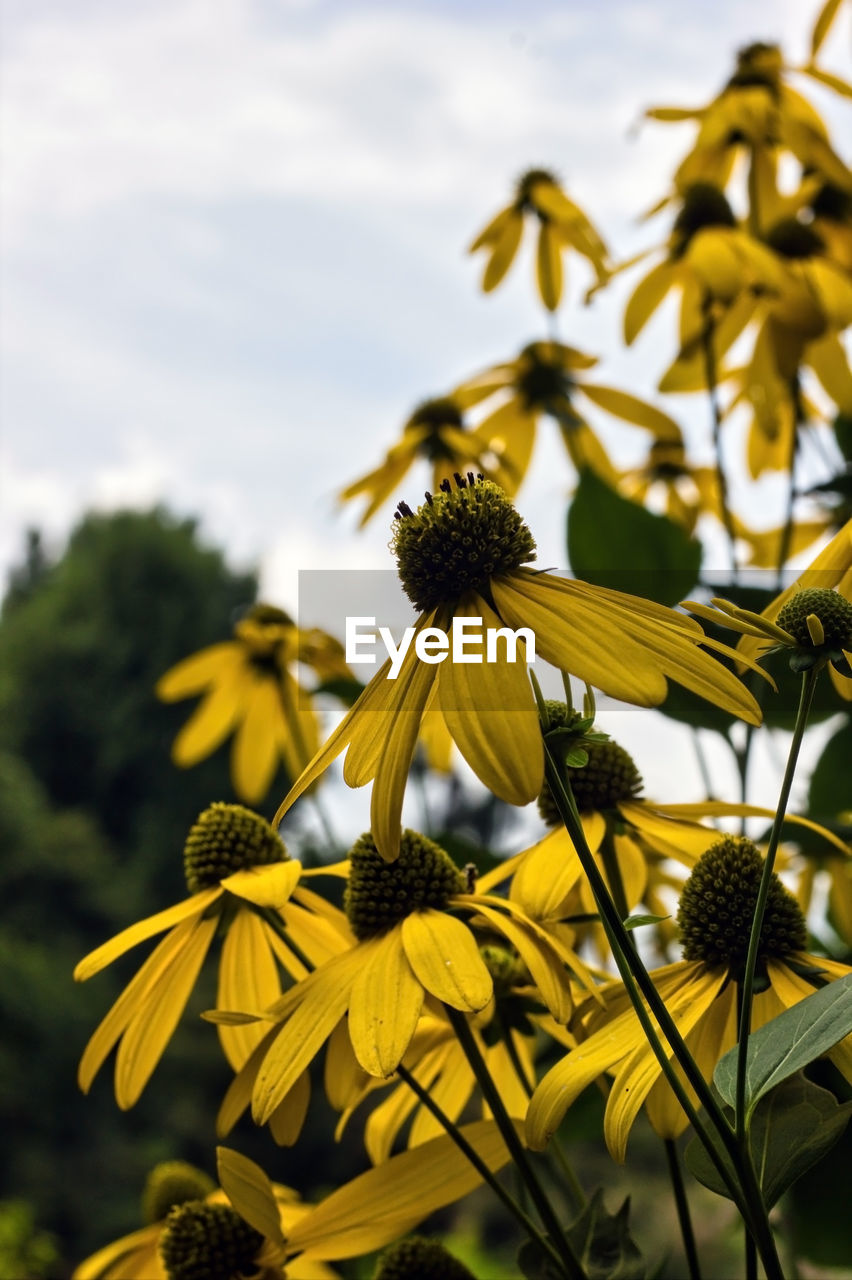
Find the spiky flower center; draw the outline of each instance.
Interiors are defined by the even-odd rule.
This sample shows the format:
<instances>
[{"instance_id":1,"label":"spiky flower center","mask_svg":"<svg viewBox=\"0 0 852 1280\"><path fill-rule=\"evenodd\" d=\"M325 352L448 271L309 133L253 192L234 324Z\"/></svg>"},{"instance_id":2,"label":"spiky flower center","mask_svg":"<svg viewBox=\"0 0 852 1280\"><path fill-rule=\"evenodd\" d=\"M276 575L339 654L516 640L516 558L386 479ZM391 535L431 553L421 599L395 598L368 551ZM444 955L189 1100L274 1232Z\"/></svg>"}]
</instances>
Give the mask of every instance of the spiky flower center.
<instances>
[{"instance_id":1,"label":"spiky flower center","mask_svg":"<svg viewBox=\"0 0 852 1280\"><path fill-rule=\"evenodd\" d=\"M617 743L610 741L595 742L584 737L581 744L589 759L584 766L564 765L564 776L572 789L579 813L614 809L619 802L634 799L640 794L643 784L641 775L629 753ZM562 826L562 819L546 780L538 799L538 807L543 820L550 826ZM569 712L565 703L547 701L550 728L569 727L583 718L576 712Z\"/></svg>"},{"instance_id":2,"label":"spiky flower center","mask_svg":"<svg viewBox=\"0 0 852 1280\"><path fill-rule=\"evenodd\" d=\"M535 558L535 543L527 527L501 488L493 482L469 473L466 479L457 474L453 485L446 479L436 495L427 494L425 503L414 512L403 502L397 508L391 543L404 591L419 611L428 611L441 604L452 605L468 591L486 592L490 578L510 571Z\"/></svg>"},{"instance_id":3,"label":"spiky flower center","mask_svg":"<svg viewBox=\"0 0 852 1280\"><path fill-rule=\"evenodd\" d=\"M809 649L820 647L829 650L852 649L852 604L834 590L818 588L809 588L797 592L780 610L777 620L779 626L793 636L799 645ZM816 646L807 625L807 618L814 614L821 624L824 638L821 644Z\"/></svg>"},{"instance_id":4,"label":"spiky flower center","mask_svg":"<svg viewBox=\"0 0 852 1280\"><path fill-rule=\"evenodd\" d=\"M822 238L813 227L794 218L788 218L777 222L767 233L767 242L772 249L781 256L793 260L804 260L818 255L824 252L825 244Z\"/></svg>"},{"instance_id":5,"label":"spiky flower center","mask_svg":"<svg viewBox=\"0 0 852 1280\"><path fill-rule=\"evenodd\" d=\"M554 172L541 168L533 168L522 174L516 185L516 204L524 210L533 208L531 199L534 187L540 183L546 183L553 186L558 186L558 181Z\"/></svg>"},{"instance_id":6,"label":"spiky flower center","mask_svg":"<svg viewBox=\"0 0 852 1280\"><path fill-rule=\"evenodd\" d=\"M698 231L711 226L736 227L736 221L728 200L719 188L710 183L698 182L688 187L684 194L682 207L675 220L673 234L677 253L683 252L692 238Z\"/></svg>"},{"instance_id":7,"label":"spiky flower center","mask_svg":"<svg viewBox=\"0 0 852 1280\"><path fill-rule=\"evenodd\" d=\"M264 1237L241 1218L230 1205L207 1205L198 1201L187 1203L172 1210L160 1240L159 1248L161 1260L170 1280L233 1280L257 1271L254 1260L263 1244Z\"/></svg>"},{"instance_id":8,"label":"spiky flower center","mask_svg":"<svg viewBox=\"0 0 852 1280\"><path fill-rule=\"evenodd\" d=\"M189 892L194 893L219 884L222 879L238 871L285 860L289 856L283 842L268 822L259 815L241 805L216 802L201 814L190 830L184 846L184 872Z\"/></svg>"},{"instance_id":9,"label":"spiky flower center","mask_svg":"<svg viewBox=\"0 0 852 1280\"><path fill-rule=\"evenodd\" d=\"M215 1183L207 1174L185 1161L176 1160L161 1163L154 1167L148 1175L142 1197L142 1211L145 1224L153 1224L165 1218L171 1209L188 1201L205 1199L215 1188Z\"/></svg>"},{"instance_id":10,"label":"spiky flower center","mask_svg":"<svg viewBox=\"0 0 852 1280\"><path fill-rule=\"evenodd\" d=\"M683 888L677 918L685 959L702 961L711 966L727 966L735 978L739 977L745 962L763 867L763 857L748 838L729 836L716 843L700 857ZM804 916L794 897L773 872L759 943L758 960L777 959L806 947L807 934Z\"/></svg>"},{"instance_id":11,"label":"spiky flower center","mask_svg":"<svg viewBox=\"0 0 852 1280\"><path fill-rule=\"evenodd\" d=\"M354 934L361 941L383 934L411 913L428 908L444 910L452 896L464 892L466 887L464 875L440 846L411 829L402 833L399 856L393 863L386 862L378 852L371 833L363 834L350 851L350 867L348 885L344 895L344 907Z\"/></svg>"},{"instance_id":12,"label":"spiky flower center","mask_svg":"<svg viewBox=\"0 0 852 1280\"><path fill-rule=\"evenodd\" d=\"M417 1236L413 1236L393 1245L380 1256L372 1280L474 1280L473 1275L467 1267L446 1250L439 1241Z\"/></svg>"}]
</instances>

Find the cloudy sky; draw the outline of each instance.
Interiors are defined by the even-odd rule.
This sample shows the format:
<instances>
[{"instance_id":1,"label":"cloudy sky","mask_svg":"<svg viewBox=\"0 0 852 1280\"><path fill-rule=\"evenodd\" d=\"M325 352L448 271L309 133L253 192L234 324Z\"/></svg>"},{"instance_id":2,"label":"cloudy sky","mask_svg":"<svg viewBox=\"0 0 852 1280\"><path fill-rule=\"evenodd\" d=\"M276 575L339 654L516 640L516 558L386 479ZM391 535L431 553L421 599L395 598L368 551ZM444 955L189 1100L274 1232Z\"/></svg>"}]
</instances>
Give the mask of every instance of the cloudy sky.
<instances>
[{"instance_id":1,"label":"cloudy sky","mask_svg":"<svg viewBox=\"0 0 852 1280\"><path fill-rule=\"evenodd\" d=\"M654 103L702 103L724 83L735 47L757 38L779 39L791 63L804 60L815 5L788 0L721 0L712 6L673 0L413 0L145 0L5 0L2 85L2 520L0 572L17 556L25 526L39 524L56 547L84 509L165 502L179 513L199 515L206 535L239 563L260 562L266 594L288 606L300 567L387 566L387 512L362 536L333 500L337 489L377 461L415 404L546 333L527 258L490 298L478 292L480 266L463 252L474 232L504 203L516 174L533 164L552 167L622 255L663 238L663 224L637 227L636 215L664 192L673 163L688 145L690 126L637 125L642 107ZM561 336L605 357L601 372L646 395L672 353L670 328L660 328L625 357L616 339L624 287L585 310L578 304L586 278L576 269L560 325ZM544 441L520 507L528 507L547 563L560 562L564 499L571 476L555 443ZM822 56L826 66L843 70L849 23L844 14ZM425 484L422 474L407 481L403 495L416 500Z\"/></svg>"}]
</instances>

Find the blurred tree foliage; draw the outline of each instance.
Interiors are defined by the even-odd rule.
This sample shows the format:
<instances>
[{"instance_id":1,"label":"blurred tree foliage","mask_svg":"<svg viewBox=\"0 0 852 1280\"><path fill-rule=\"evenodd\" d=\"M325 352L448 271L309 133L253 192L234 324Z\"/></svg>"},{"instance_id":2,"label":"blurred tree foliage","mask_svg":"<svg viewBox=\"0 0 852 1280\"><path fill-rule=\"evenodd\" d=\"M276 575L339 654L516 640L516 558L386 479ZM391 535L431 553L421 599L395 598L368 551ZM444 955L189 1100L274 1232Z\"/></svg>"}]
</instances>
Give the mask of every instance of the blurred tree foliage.
<instances>
[{"instance_id":1,"label":"blurred tree foliage","mask_svg":"<svg viewBox=\"0 0 852 1280\"><path fill-rule=\"evenodd\" d=\"M77 1091L76 1069L83 1046L139 960L74 988L72 968L86 952L127 925L185 896L180 854L188 826L213 799L233 799L224 751L186 773L170 764L169 748L186 710L157 703L152 690L157 677L179 658L229 636L235 616L257 596L255 576L232 572L220 554L201 545L195 524L158 511L87 516L74 532L64 555L52 566L45 558L38 538L31 534L23 563L14 571L0 618L0 874L4 907L0 931L0 1015L4 1028L0 1058L0 1113L6 1154L0 1170L0 1197L21 1198L34 1208L36 1226L56 1233L66 1263L83 1257L106 1238L139 1225L128 1214L128 1196L136 1199L152 1162L177 1156L205 1165L212 1147L212 1122L228 1073L224 1063L208 1051L212 1029L190 1016L140 1105L124 1118L116 1115L107 1071L87 1099ZM196 1087L177 1087L189 1074Z\"/></svg>"}]
</instances>

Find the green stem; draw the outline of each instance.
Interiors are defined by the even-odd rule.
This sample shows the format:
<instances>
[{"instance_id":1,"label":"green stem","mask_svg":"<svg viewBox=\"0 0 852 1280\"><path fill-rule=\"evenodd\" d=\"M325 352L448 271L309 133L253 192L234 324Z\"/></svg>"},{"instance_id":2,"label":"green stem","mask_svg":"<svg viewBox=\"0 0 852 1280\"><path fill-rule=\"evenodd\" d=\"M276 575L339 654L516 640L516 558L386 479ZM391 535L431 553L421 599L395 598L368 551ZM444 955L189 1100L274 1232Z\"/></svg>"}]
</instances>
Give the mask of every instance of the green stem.
<instances>
[{"instance_id":1,"label":"green stem","mask_svg":"<svg viewBox=\"0 0 852 1280\"><path fill-rule=\"evenodd\" d=\"M664 1145L678 1217L690 1280L701 1280L701 1273L689 1206L676 1144L673 1139L664 1139ZM747 1235L747 1239L751 1242L751 1237Z\"/></svg>"},{"instance_id":2,"label":"green stem","mask_svg":"<svg viewBox=\"0 0 852 1280\"><path fill-rule=\"evenodd\" d=\"M608 821L606 830L599 850L610 892L615 906L622 921L626 920L629 914L629 909L614 842L612 830Z\"/></svg>"},{"instance_id":3,"label":"green stem","mask_svg":"<svg viewBox=\"0 0 852 1280\"><path fill-rule=\"evenodd\" d=\"M739 1032L735 1104L736 1132L740 1143L745 1144L748 1128L745 1105L748 1046L754 991L754 981L761 933L775 860L795 771L821 665L817 663L803 674L798 710L777 808L771 830L754 912L745 967L741 983L742 1000Z\"/></svg>"},{"instance_id":4,"label":"green stem","mask_svg":"<svg viewBox=\"0 0 852 1280\"><path fill-rule=\"evenodd\" d=\"M545 1191L540 1182L518 1133L514 1121L509 1115L477 1044L465 1015L451 1006L445 1005L446 1013L473 1072L484 1098L492 1113L515 1164L524 1180L543 1223L561 1258L565 1274L575 1280L587 1280L583 1266L570 1243Z\"/></svg>"},{"instance_id":5,"label":"green stem","mask_svg":"<svg viewBox=\"0 0 852 1280\"><path fill-rule=\"evenodd\" d=\"M727 1187L758 1247L768 1280L784 1280L763 1202L748 1152L742 1148L696 1064L644 965L632 945L589 849L570 786L544 740L546 776L556 804L589 880L620 976L648 1041L673 1092ZM656 1032L649 1011L653 1016L724 1147L736 1173L732 1175L709 1130L695 1108Z\"/></svg>"},{"instance_id":6,"label":"green stem","mask_svg":"<svg viewBox=\"0 0 852 1280\"><path fill-rule=\"evenodd\" d=\"M431 1095L402 1063L396 1069L400 1077L415 1094L419 1100L441 1125L452 1140L523 1228L542 1250L547 1253L561 1271L562 1263L559 1255L534 1222L514 1199L468 1141L458 1127L433 1099Z\"/></svg>"},{"instance_id":7,"label":"green stem","mask_svg":"<svg viewBox=\"0 0 852 1280\"><path fill-rule=\"evenodd\" d=\"M728 537L733 581L737 580L738 568L736 550L736 536L729 506L727 481L722 458L721 438L722 416L718 395L716 358L713 344L715 324L712 312L712 297L706 294L702 306L704 321L701 336L701 343L704 360L705 378L711 411L713 441L721 517Z\"/></svg>"}]
</instances>

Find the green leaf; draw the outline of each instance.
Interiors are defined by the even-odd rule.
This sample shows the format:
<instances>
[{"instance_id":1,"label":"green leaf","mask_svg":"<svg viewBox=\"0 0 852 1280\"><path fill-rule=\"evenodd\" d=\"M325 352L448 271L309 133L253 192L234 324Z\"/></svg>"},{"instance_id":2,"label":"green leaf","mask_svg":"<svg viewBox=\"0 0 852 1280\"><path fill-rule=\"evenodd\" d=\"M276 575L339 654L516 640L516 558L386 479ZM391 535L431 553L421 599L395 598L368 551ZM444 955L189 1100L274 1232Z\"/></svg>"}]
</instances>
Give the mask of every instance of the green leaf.
<instances>
[{"instance_id":1,"label":"green leaf","mask_svg":"<svg viewBox=\"0 0 852 1280\"><path fill-rule=\"evenodd\" d=\"M852 758L852 718L847 717L846 721L827 743L811 777L808 801L808 814L830 820L836 817L848 789L849 777L849 763Z\"/></svg>"},{"instance_id":2,"label":"green leaf","mask_svg":"<svg viewBox=\"0 0 852 1280\"><path fill-rule=\"evenodd\" d=\"M620 495L588 468L581 475L568 515L568 554L572 571L586 581L672 605L687 596L698 579L701 563L701 544L667 517L654 514Z\"/></svg>"},{"instance_id":3,"label":"green leaf","mask_svg":"<svg viewBox=\"0 0 852 1280\"><path fill-rule=\"evenodd\" d=\"M747 1115L752 1112L759 1099L772 1088L827 1051L852 1031L852 973L822 987L751 1034L749 1038L745 1101ZM735 1105L737 1054L736 1046L720 1060L714 1073L714 1083L723 1099L731 1106Z\"/></svg>"},{"instance_id":4,"label":"green leaf","mask_svg":"<svg viewBox=\"0 0 852 1280\"><path fill-rule=\"evenodd\" d=\"M639 927L658 923L670 918L668 915L664 916L660 916L651 914L641 914L627 917L623 922L624 930L631 931Z\"/></svg>"},{"instance_id":5,"label":"green leaf","mask_svg":"<svg viewBox=\"0 0 852 1280\"><path fill-rule=\"evenodd\" d=\"M615 1215L609 1214L603 1202L603 1190L598 1188L579 1217L566 1231L566 1235L580 1260L589 1280L644 1280L646 1269L640 1251L630 1235L628 1222L630 1202L628 1197ZM518 1253L518 1265L526 1280L553 1280L561 1274L546 1254L532 1241L527 1241Z\"/></svg>"},{"instance_id":6,"label":"green leaf","mask_svg":"<svg viewBox=\"0 0 852 1280\"><path fill-rule=\"evenodd\" d=\"M832 1093L807 1079L802 1072L797 1072L762 1098L754 1113L749 1133L749 1146L766 1208L771 1209L789 1187L821 1158L841 1137L852 1112L852 1102L839 1103ZM700 1182L718 1194L730 1198L728 1190L700 1142L694 1138L685 1151L686 1165Z\"/></svg>"}]
</instances>

